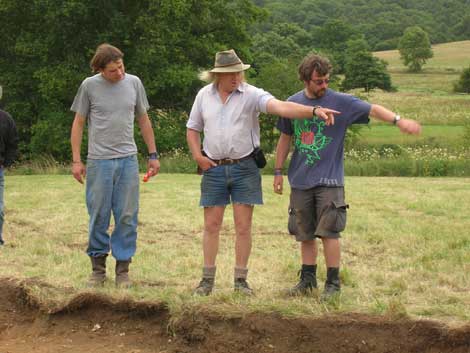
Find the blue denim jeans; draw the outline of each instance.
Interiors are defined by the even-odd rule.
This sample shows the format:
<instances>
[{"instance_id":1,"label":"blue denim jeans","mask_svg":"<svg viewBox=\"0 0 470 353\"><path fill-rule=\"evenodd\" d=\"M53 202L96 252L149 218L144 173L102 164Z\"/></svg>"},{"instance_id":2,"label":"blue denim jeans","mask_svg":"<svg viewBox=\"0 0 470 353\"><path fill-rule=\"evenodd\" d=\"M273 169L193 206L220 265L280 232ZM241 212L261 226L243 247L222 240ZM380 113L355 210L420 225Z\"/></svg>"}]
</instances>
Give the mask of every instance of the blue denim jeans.
<instances>
[{"instance_id":1,"label":"blue denim jeans","mask_svg":"<svg viewBox=\"0 0 470 353\"><path fill-rule=\"evenodd\" d=\"M0 245L3 245L4 241L3 242L2 234L4 218L4 198L3 200L4 194L4 171L2 167L0 167Z\"/></svg>"},{"instance_id":2,"label":"blue denim jeans","mask_svg":"<svg viewBox=\"0 0 470 353\"><path fill-rule=\"evenodd\" d=\"M222 165L210 168L204 172L201 182L201 191L200 206L204 207L219 206L224 206L233 203L253 205L263 204L260 172L253 159L250 158L239 163L228 165Z\"/></svg>"},{"instance_id":3,"label":"blue denim jeans","mask_svg":"<svg viewBox=\"0 0 470 353\"><path fill-rule=\"evenodd\" d=\"M136 249L138 208L139 198L139 180L137 155L127 157L107 160L87 160L86 189L86 200L89 216L89 241L87 255L94 257L106 254L111 250L113 257L119 261L128 261L135 253ZM112 211L115 225L110 237L108 231Z\"/></svg>"}]
</instances>

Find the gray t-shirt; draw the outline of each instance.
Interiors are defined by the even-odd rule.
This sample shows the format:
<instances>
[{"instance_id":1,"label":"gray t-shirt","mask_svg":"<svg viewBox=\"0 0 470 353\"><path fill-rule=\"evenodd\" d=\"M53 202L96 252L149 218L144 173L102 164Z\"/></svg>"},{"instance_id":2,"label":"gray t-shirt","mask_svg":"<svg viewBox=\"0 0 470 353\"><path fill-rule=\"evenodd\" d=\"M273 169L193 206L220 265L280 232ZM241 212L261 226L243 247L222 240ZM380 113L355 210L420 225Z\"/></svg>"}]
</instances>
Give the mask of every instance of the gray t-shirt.
<instances>
[{"instance_id":1,"label":"gray t-shirt","mask_svg":"<svg viewBox=\"0 0 470 353\"><path fill-rule=\"evenodd\" d=\"M293 136L295 148L289 165L288 176L291 187L304 190L317 186L344 186L344 140L348 126L355 123L365 124L369 122L368 116L371 108L370 104L350 95L328 89L323 97L316 99L309 99L302 90L287 100L302 104L314 106L318 105L342 112L336 116L334 125L326 126L324 120L318 118L304 119L293 119L279 118L277 128L283 133Z\"/></svg>"},{"instance_id":2,"label":"gray t-shirt","mask_svg":"<svg viewBox=\"0 0 470 353\"><path fill-rule=\"evenodd\" d=\"M109 159L126 157L137 153L137 148L134 139L134 123L135 117L139 118L147 112L149 105L143 84L138 77L126 73L123 79L115 83L108 82L100 73L86 79L82 82L70 110L87 118L88 126L88 159Z\"/></svg>"}]
</instances>

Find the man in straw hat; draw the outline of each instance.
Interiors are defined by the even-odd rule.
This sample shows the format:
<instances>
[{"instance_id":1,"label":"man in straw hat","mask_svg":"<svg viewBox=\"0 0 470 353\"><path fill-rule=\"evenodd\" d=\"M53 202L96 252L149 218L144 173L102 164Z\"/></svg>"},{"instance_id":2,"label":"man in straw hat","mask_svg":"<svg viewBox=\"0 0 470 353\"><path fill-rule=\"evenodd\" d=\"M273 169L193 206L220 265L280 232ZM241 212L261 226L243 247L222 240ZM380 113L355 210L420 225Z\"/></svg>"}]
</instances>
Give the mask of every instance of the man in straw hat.
<instances>
[{"instance_id":1,"label":"man in straw hat","mask_svg":"<svg viewBox=\"0 0 470 353\"><path fill-rule=\"evenodd\" d=\"M204 222L203 245L204 264L202 278L194 293L198 295L209 295L213 289L216 272L216 259L219 243L219 235L226 205L232 203L236 235L235 248L234 290L251 296L252 290L247 283L248 263L251 250L251 233L253 206L262 203L261 176L252 151L260 144L260 130L258 117L261 112L291 118L309 118L315 115L325 120L327 125L334 124L334 115L340 112L324 108L318 108L275 99L270 93L244 82L244 71L251 67L240 60L233 49L216 53L214 69L201 73L200 78L211 83L202 88L196 96L187 124L187 141L193 157L202 171L200 206L204 207ZM200 132L204 133L203 147L201 151Z\"/></svg>"},{"instance_id":2,"label":"man in straw hat","mask_svg":"<svg viewBox=\"0 0 470 353\"><path fill-rule=\"evenodd\" d=\"M15 123L12 117L6 112L0 109L0 246L4 244L2 234L4 219L4 169L10 166L14 161L17 155L18 137ZM1 100L3 91L2 86L0 86L0 100Z\"/></svg>"}]
</instances>

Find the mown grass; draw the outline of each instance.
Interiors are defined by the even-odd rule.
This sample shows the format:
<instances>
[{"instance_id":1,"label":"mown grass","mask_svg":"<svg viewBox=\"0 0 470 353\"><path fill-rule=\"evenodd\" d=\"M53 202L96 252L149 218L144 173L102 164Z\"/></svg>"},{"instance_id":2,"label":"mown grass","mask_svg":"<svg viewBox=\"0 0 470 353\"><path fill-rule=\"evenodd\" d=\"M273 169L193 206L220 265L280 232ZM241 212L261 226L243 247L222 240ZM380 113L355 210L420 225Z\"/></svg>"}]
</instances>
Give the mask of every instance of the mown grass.
<instances>
[{"instance_id":1,"label":"mown grass","mask_svg":"<svg viewBox=\"0 0 470 353\"><path fill-rule=\"evenodd\" d=\"M202 259L201 246L202 210L198 208L199 177L195 175L162 174L141 186L141 205L138 250L131 267L132 275L138 285L129 291L115 289L111 280L100 292L116 297L128 296L137 300L165 301L174 313L191 306L211 308L227 315L249 311L277 312L287 315L321 315L328 312L360 312L433 318L448 321L470 321L470 243L468 239L470 196L470 179L438 178L347 178L347 201L351 204L347 229L343 236L342 276L344 285L341 301L328 305L321 304L314 298L284 298L279 291L295 283L300 260L297 243L286 233L288 192L281 196L271 193L272 177L264 176L265 206L255 208L253 253L251 258L249 279L257 294L255 298L243 298L232 293L234 231L231 210L227 209L218 260L217 289L214 295L207 298L193 298L190 293L200 278ZM76 294L87 291L85 283L90 270L89 260L85 254L88 219L84 202L84 187L73 181L71 176L56 175L10 176L6 178L6 203L5 246L1 249L0 262L5 274L20 278L35 278L50 284L49 288L41 286L33 289L44 301L66 301ZM321 284L325 277L324 262L320 257L319 277ZM108 260L110 267L115 261Z\"/></svg>"},{"instance_id":2,"label":"mown grass","mask_svg":"<svg viewBox=\"0 0 470 353\"><path fill-rule=\"evenodd\" d=\"M424 66L424 70L445 71L450 72L455 71L459 72L470 64L470 40L465 41L446 43L433 45L432 47L434 55L433 58L429 59ZM405 68L399 56L398 50L390 50L377 52L373 54L389 63L388 69L391 71L404 70Z\"/></svg>"},{"instance_id":3,"label":"mown grass","mask_svg":"<svg viewBox=\"0 0 470 353\"><path fill-rule=\"evenodd\" d=\"M421 145L425 144L432 145L443 145L457 147L462 146L463 142L464 130L462 126L434 125L426 125L423 127L421 135L417 136L403 134L394 126L382 124L371 124L370 127L365 127L360 130L361 136L357 144L371 146L376 145L391 144L395 144L403 146L410 145Z\"/></svg>"},{"instance_id":4,"label":"mown grass","mask_svg":"<svg viewBox=\"0 0 470 353\"><path fill-rule=\"evenodd\" d=\"M428 60L421 73L412 73L402 64L398 50L376 52L374 55L389 62L388 71L391 76L393 85L397 88L397 92L385 92L376 90L368 94L367 98L370 102L382 105L398 113L403 117L418 120L424 127L422 136L415 140L411 137L398 138L395 130L391 127L385 127L375 128L376 121L372 123L373 128L369 130L364 130L364 142L375 144L400 143L407 145L414 142L437 144L444 146L458 147L462 145L463 126L470 123L470 95L453 93L453 85L458 80L462 70L470 65L470 41L457 42L433 45L434 57Z\"/></svg>"}]
</instances>

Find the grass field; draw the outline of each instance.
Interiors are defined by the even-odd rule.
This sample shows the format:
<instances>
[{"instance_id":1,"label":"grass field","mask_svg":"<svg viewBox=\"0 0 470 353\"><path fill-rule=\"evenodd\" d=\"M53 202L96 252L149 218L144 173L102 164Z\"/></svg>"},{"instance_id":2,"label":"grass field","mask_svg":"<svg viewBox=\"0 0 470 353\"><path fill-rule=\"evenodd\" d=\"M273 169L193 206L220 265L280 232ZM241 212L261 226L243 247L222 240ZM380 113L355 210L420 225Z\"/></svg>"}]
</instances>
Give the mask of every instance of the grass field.
<instances>
[{"instance_id":1,"label":"grass field","mask_svg":"<svg viewBox=\"0 0 470 353\"><path fill-rule=\"evenodd\" d=\"M453 93L453 85L459 78L461 71L470 66L470 41L433 45L434 56L423 67L423 71L419 73L410 73L400 60L399 52L395 50L377 52L373 54L389 63L388 70L392 78L392 83L399 91L391 93L375 90L366 97L370 102L382 105L398 113L404 117L417 120L425 126L421 140L429 138L436 140L443 146L455 146L461 144L458 137L463 129L463 125L470 123L470 95ZM389 126L378 129L371 129L363 132L366 139L380 143L396 143L391 141L396 141L394 127ZM402 143L414 143L413 139L405 138ZM449 125L456 126L456 128L448 128ZM433 128L428 127L434 124Z\"/></svg>"},{"instance_id":2,"label":"grass field","mask_svg":"<svg viewBox=\"0 0 470 353\"><path fill-rule=\"evenodd\" d=\"M470 40L465 41L446 43L433 45L432 48L434 54L433 58L429 59L427 63L424 67L425 71L452 72L461 72L462 68L470 66ZM402 71L406 69L401 61L397 50L390 50L377 52L374 54L380 58L386 60L389 64L388 68L391 72Z\"/></svg>"},{"instance_id":3,"label":"grass field","mask_svg":"<svg viewBox=\"0 0 470 353\"><path fill-rule=\"evenodd\" d=\"M186 307L208 307L226 314L249 311L276 312L287 315L320 315L330 312L356 312L440 319L449 322L468 322L470 318L470 242L468 238L470 198L470 178L347 178L347 201L351 204L347 229L344 233L342 265L343 294L340 301L329 305L320 304L315 297L290 299L281 296L281 290L296 283L299 260L298 245L286 232L287 193L279 197L271 192L272 177L264 177L265 206L255 208L253 253L251 258L249 279L257 294L255 298L243 298L232 293L234 228L229 207L221 236L216 293L208 298L193 298L190 293L200 278L202 258L201 246L202 212L198 207L199 177L195 175L163 174L141 186L141 208L139 226L138 250L131 267L131 273L138 286L128 291L115 289L111 279L100 292L119 298L128 296L137 300L165 301L174 313ZM87 216L84 201L84 187L75 182L71 176L57 175L36 176L6 176L6 203L5 246L1 249L0 264L6 275L21 278L34 278L46 284L32 289L45 302L64 302L78 293L90 291L84 287L91 267L85 252L87 240ZM319 262L319 277L322 284L325 277L323 258ZM115 262L109 260L110 268Z\"/></svg>"}]
</instances>

